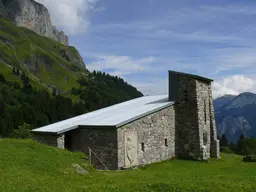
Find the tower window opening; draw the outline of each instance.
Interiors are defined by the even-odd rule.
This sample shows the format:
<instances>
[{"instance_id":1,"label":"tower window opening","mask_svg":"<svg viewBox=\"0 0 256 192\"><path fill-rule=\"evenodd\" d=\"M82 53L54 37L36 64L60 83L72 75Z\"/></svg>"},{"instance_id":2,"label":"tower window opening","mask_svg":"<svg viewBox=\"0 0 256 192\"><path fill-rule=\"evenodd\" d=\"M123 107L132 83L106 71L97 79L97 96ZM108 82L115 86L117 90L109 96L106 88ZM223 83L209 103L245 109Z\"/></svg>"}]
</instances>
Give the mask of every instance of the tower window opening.
<instances>
[{"instance_id":1,"label":"tower window opening","mask_svg":"<svg viewBox=\"0 0 256 192\"><path fill-rule=\"evenodd\" d=\"M145 149L144 143L141 143L141 149L144 153Z\"/></svg>"},{"instance_id":2,"label":"tower window opening","mask_svg":"<svg viewBox=\"0 0 256 192\"><path fill-rule=\"evenodd\" d=\"M205 125L207 122L207 115L206 104L206 100L204 100L204 117Z\"/></svg>"},{"instance_id":3,"label":"tower window opening","mask_svg":"<svg viewBox=\"0 0 256 192\"><path fill-rule=\"evenodd\" d=\"M186 89L184 92L184 100L187 101L188 99L188 93Z\"/></svg>"}]
</instances>

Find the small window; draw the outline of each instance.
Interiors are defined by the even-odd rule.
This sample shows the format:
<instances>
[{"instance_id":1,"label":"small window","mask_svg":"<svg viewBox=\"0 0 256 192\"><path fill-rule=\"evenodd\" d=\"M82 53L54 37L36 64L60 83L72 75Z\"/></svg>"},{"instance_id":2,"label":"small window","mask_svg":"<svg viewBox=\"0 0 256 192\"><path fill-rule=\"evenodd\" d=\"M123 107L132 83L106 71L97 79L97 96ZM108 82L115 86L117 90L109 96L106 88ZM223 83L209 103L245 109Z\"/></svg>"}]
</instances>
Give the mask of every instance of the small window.
<instances>
[{"instance_id":1,"label":"small window","mask_svg":"<svg viewBox=\"0 0 256 192\"><path fill-rule=\"evenodd\" d=\"M207 122L207 115L206 104L206 100L204 100L204 115L205 125Z\"/></svg>"},{"instance_id":2,"label":"small window","mask_svg":"<svg viewBox=\"0 0 256 192\"><path fill-rule=\"evenodd\" d=\"M167 137L165 140L165 146L167 147L168 146Z\"/></svg>"},{"instance_id":3,"label":"small window","mask_svg":"<svg viewBox=\"0 0 256 192\"><path fill-rule=\"evenodd\" d=\"M141 149L144 153L145 149L144 143L141 143Z\"/></svg>"},{"instance_id":4,"label":"small window","mask_svg":"<svg viewBox=\"0 0 256 192\"><path fill-rule=\"evenodd\" d=\"M187 101L188 99L188 94L186 89L184 92L184 100Z\"/></svg>"},{"instance_id":5,"label":"small window","mask_svg":"<svg viewBox=\"0 0 256 192\"><path fill-rule=\"evenodd\" d=\"M203 141L204 145L207 145L208 143L208 134L209 133L205 132L203 134Z\"/></svg>"}]
</instances>

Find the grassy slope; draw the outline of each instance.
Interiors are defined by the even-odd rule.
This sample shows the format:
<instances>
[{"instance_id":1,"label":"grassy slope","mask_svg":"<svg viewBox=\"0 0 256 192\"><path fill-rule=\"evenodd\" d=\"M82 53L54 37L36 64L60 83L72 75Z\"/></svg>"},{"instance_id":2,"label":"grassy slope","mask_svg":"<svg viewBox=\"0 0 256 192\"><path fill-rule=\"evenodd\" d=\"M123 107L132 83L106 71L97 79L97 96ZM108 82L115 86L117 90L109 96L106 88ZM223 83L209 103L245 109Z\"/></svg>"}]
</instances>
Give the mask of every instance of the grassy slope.
<instances>
[{"instance_id":1,"label":"grassy slope","mask_svg":"<svg viewBox=\"0 0 256 192\"><path fill-rule=\"evenodd\" d=\"M0 61L0 73L3 74L6 79L7 80L11 82L16 82L20 84L21 86L22 84L22 82L20 78L15 75L10 74L12 73L12 66L4 64L4 63ZM38 89L49 89L50 92L52 90L48 88L49 87L42 85L44 84L41 84L39 80L34 76L30 74L29 75L30 81L32 86L37 88Z\"/></svg>"},{"instance_id":2,"label":"grassy slope","mask_svg":"<svg viewBox=\"0 0 256 192\"><path fill-rule=\"evenodd\" d=\"M37 34L25 28L17 27L7 20L1 17L0 18L0 60L9 65L23 68L23 70L28 72L31 76L35 76L39 78L40 83L44 86L49 86L55 85L59 90L68 91L73 87L77 85L76 81L78 76L85 70L80 68L77 72L77 67L73 64L61 56L60 51L64 49L68 52L75 57L77 57L75 48L70 46L70 47L65 46L55 41L45 37L37 35ZM2 67L4 64L0 62L0 74L2 71ZM37 71L29 70L28 66L36 69Z\"/></svg>"},{"instance_id":3,"label":"grassy slope","mask_svg":"<svg viewBox=\"0 0 256 192\"><path fill-rule=\"evenodd\" d=\"M146 167L135 170L119 171L99 171L91 170L92 175L77 175L71 166L72 162L80 164L85 161L83 154L79 153L72 153L65 150L58 149L38 144L29 140L0 140L0 191L93 191L97 192L104 191L110 191L114 192L121 191L143 191L147 192L158 191L231 191L256 191L256 163L244 163L241 161L242 157L234 155L222 154L222 160L212 160L208 163L174 160L153 164Z\"/></svg>"}]
</instances>

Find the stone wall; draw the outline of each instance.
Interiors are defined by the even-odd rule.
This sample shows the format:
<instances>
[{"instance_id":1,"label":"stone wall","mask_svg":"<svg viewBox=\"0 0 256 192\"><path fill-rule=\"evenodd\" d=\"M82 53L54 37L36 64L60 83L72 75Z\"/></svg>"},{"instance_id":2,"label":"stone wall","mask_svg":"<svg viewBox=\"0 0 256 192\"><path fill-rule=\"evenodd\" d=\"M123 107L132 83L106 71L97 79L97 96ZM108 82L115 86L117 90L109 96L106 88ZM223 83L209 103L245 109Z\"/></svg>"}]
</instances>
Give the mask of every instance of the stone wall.
<instances>
[{"instance_id":1,"label":"stone wall","mask_svg":"<svg viewBox=\"0 0 256 192\"><path fill-rule=\"evenodd\" d=\"M56 147L64 149L65 147L65 136L64 134L58 135L42 134L35 134L33 139L40 143L49 145L50 146Z\"/></svg>"},{"instance_id":2,"label":"stone wall","mask_svg":"<svg viewBox=\"0 0 256 192\"><path fill-rule=\"evenodd\" d=\"M175 157L175 115L174 106L169 107L161 110L130 123L121 127L117 129L118 137L118 168L127 167L125 162L126 156L129 152L126 153L127 148L124 144L128 141L125 141L127 135L131 135L131 132L138 136L135 139L134 147L137 148L134 154L131 153L130 156L138 159L133 159L137 165L143 164L147 164L160 161L169 159ZM130 165L135 165L134 163Z\"/></svg>"},{"instance_id":3,"label":"stone wall","mask_svg":"<svg viewBox=\"0 0 256 192\"><path fill-rule=\"evenodd\" d=\"M210 83L211 82L199 81L197 79L196 83L197 99L198 118L199 126L200 150L200 157L203 159L208 159L210 156L210 147L211 139L210 124L211 120L210 111L210 103L211 101L209 95L209 90L211 90Z\"/></svg>"},{"instance_id":4,"label":"stone wall","mask_svg":"<svg viewBox=\"0 0 256 192\"><path fill-rule=\"evenodd\" d=\"M201 155L203 159L207 159L211 157L219 158L219 142L217 139L217 135L215 121L214 110L212 96L211 84L206 82L201 81L197 81L197 101L199 117L200 144L201 148Z\"/></svg>"},{"instance_id":5,"label":"stone wall","mask_svg":"<svg viewBox=\"0 0 256 192\"><path fill-rule=\"evenodd\" d=\"M211 157L218 157L218 143L216 131L215 121L213 109L213 105L211 89L211 82L204 80L199 80L190 76L182 75L178 75L178 96L177 101L175 106L176 116L176 137L175 135L176 143L176 155L180 157L191 159L205 160Z\"/></svg>"},{"instance_id":6,"label":"stone wall","mask_svg":"<svg viewBox=\"0 0 256 192\"><path fill-rule=\"evenodd\" d=\"M200 142L198 124L197 98L196 95L196 83L195 79L186 76L178 75L178 95L177 100L175 105L176 117L176 132L175 137L176 149L176 156L186 158L190 158L197 159L200 154Z\"/></svg>"},{"instance_id":7,"label":"stone wall","mask_svg":"<svg viewBox=\"0 0 256 192\"><path fill-rule=\"evenodd\" d=\"M66 133L66 148L70 150L71 151L78 151L83 152L87 155L89 155L89 151L88 147L90 147L93 152L91 155L91 160L93 165L98 169L105 169L105 168L99 160L100 159L105 165L108 169L117 169L117 135L116 128L105 127L99 128L91 128L89 127L83 128L82 127Z\"/></svg>"},{"instance_id":8,"label":"stone wall","mask_svg":"<svg viewBox=\"0 0 256 192\"><path fill-rule=\"evenodd\" d=\"M211 136L210 151L210 156L214 158L220 158L220 154L219 141L217 138L217 133L215 117L214 110L212 95L212 90L210 86L208 90L209 92L209 98L210 102L209 103L210 119L210 132Z\"/></svg>"}]
</instances>

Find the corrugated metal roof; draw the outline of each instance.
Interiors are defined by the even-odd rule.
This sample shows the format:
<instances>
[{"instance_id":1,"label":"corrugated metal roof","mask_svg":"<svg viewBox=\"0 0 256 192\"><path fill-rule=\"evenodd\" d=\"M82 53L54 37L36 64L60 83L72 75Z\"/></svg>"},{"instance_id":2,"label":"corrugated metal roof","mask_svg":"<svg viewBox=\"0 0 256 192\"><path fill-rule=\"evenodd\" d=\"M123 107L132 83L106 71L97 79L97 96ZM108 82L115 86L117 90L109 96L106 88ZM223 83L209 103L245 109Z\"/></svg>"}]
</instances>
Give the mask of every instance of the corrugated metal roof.
<instances>
[{"instance_id":1,"label":"corrugated metal roof","mask_svg":"<svg viewBox=\"0 0 256 192\"><path fill-rule=\"evenodd\" d=\"M168 95L158 95L156 96L145 96L135 99L134 99L108 107L88 113L75 117L65 120L52 124L39 128L32 130L32 132L47 133L52 133L59 134L76 128L79 126L110 126L119 127L123 125L146 115L174 104L174 101L168 101Z\"/></svg>"}]
</instances>

